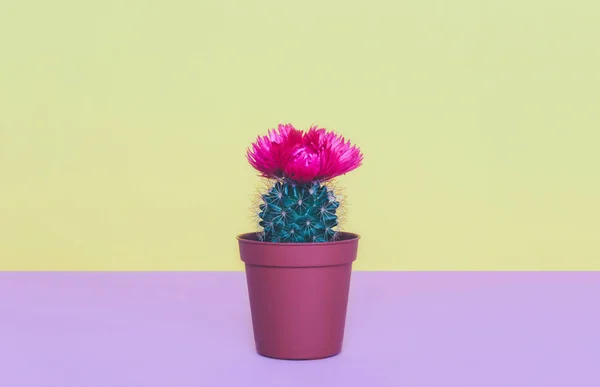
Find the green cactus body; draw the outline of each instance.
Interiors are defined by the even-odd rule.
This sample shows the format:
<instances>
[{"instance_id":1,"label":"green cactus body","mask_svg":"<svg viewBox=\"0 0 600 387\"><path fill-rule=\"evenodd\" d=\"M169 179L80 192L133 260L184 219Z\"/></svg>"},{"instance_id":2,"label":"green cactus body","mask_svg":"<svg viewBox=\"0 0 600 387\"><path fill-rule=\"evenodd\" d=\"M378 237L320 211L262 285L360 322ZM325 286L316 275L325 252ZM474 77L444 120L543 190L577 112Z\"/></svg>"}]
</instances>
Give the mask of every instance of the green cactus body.
<instances>
[{"instance_id":1,"label":"green cactus body","mask_svg":"<svg viewBox=\"0 0 600 387\"><path fill-rule=\"evenodd\" d=\"M324 242L333 240L337 234L334 229L338 224L338 218L336 214L339 204L332 191L325 186L318 183L313 183L304 185L287 182L276 182L270 190L262 196L262 202L259 215L261 219L259 223L263 230L261 234L261 240L274 243L289 242L295 243Z\"/></svg>"}]
</instances>

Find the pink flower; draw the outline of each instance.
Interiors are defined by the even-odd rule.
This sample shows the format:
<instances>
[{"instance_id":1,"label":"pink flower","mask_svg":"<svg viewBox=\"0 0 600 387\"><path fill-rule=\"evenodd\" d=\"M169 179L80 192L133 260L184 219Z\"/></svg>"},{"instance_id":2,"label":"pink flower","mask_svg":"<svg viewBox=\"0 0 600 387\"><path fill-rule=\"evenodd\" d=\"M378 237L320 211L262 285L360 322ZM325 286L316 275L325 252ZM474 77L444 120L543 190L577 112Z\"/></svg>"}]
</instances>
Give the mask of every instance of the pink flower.
<instances>
[{"instance_id":1,"label":"pink flower","mask_svg":"<svg viewBox=\"0 0 600 387\"><path fill-rule=\"evenodd\" d=\"M306 132L298 131L290 124L285 125L279 125L278 130L270 130L268 136L259 137L248 151L247 156L249 163L265 177L288 179L302 184L314 181L326 181L358 168L362 163L363 157L359 149L341 136L322 128L312 127Z\"/></svg>"},{"instance_id":2,"label":"pink flower","mask_svg":"<svg viewBox=\"0 0 600 387\"><path fill-rule=\"evenodd\" d=\"M252 145L251 149L248 149L247 156L249 163L265 177L274 178L279 178L283 177L284 153L284 147L287 143L300 141L302 134L291 125L279 125L277 130L273 129L269 130L267 136L259 137Z\"/></svg>"},{"instance_id":3,"label":"pink flower","mask_svg":"<svg viewBox=\"0 0 600 387\"><path fill-rule=\"evenodd\" d=\"M362 165L363 155L356 146L352 146L349 140L347 142L343 137L332 132L323 133L323 138L321 142L323 150L321 151L322 157L321 162L320 179L325 180L348 173Z\"/></svg>"}]
</instances>

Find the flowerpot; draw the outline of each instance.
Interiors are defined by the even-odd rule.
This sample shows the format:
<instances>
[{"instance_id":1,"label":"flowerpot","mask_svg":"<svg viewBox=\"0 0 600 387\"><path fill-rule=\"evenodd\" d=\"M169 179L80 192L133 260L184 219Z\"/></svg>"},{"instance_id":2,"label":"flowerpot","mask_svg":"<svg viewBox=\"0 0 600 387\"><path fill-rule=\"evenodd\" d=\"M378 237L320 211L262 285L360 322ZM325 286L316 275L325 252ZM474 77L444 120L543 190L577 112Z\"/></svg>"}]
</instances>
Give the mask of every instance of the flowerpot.
<instances>
[{"instance_id":1,"label":"flowerpot","mask_svg":"<svg viewBox=\"0 0 600 387\"><path fill-rule=\"evenodd\" d=\"M245 263L245 267L256 350L260 354L271 358L305 360L330 357L341 353L344 333L352 266L357 254L359 235L350 233L343 233L336 241L320 243L276 243L259 241L255 233L238 235L241 260Z\"/></svg>"}]
</instances>

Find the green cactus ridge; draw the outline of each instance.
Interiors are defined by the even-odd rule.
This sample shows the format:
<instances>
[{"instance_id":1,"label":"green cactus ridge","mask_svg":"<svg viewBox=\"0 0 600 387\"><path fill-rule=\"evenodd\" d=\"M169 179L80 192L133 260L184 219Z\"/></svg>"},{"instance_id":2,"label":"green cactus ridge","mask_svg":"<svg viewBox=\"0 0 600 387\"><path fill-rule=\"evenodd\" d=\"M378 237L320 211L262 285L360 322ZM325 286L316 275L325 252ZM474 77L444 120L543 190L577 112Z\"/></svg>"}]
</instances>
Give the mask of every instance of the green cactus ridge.
<instances>
[{"instance_id":1,"label":"green cactus ridge","mask_svg":"<svg viewBox=\"0 0 600 387\"><path fill-rule=\"evenodd\" d=\"M338 224L338 219L336 211L340 205L332 191L325 186L318 183L305 184L303 185L277 181L266 194L262 195L263 202L260 206L260 226L264 229L260 234L261 241L280 243L284 242L293 243L325 242L333 240L337 234L334 229Z\"/></svg>"}]
</instances>

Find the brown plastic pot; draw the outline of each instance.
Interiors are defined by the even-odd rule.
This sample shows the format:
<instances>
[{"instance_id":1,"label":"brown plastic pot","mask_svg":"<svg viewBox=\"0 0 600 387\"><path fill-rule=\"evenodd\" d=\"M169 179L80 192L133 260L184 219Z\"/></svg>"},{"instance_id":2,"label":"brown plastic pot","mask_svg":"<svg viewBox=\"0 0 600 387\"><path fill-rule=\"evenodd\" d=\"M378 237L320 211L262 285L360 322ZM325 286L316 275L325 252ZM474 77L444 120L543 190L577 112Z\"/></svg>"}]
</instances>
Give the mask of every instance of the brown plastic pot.
<instances>
[{"instance_id":1,"label":"brown plastic pot","mask_svg":"<svg viewBox=\"0 0 600 387\"><path fill-rule=\"evenodd\" d=\"M357 254L359 235L350 233L342 233L337 241L320 243L275 243L259 241L255 233L246 233L238 236L241 260L245 263L245 267L256 349L259 354L272 358L304 360L325 358L339 354L342 350L352 266Z\"/></svg>"}]
</instances>

